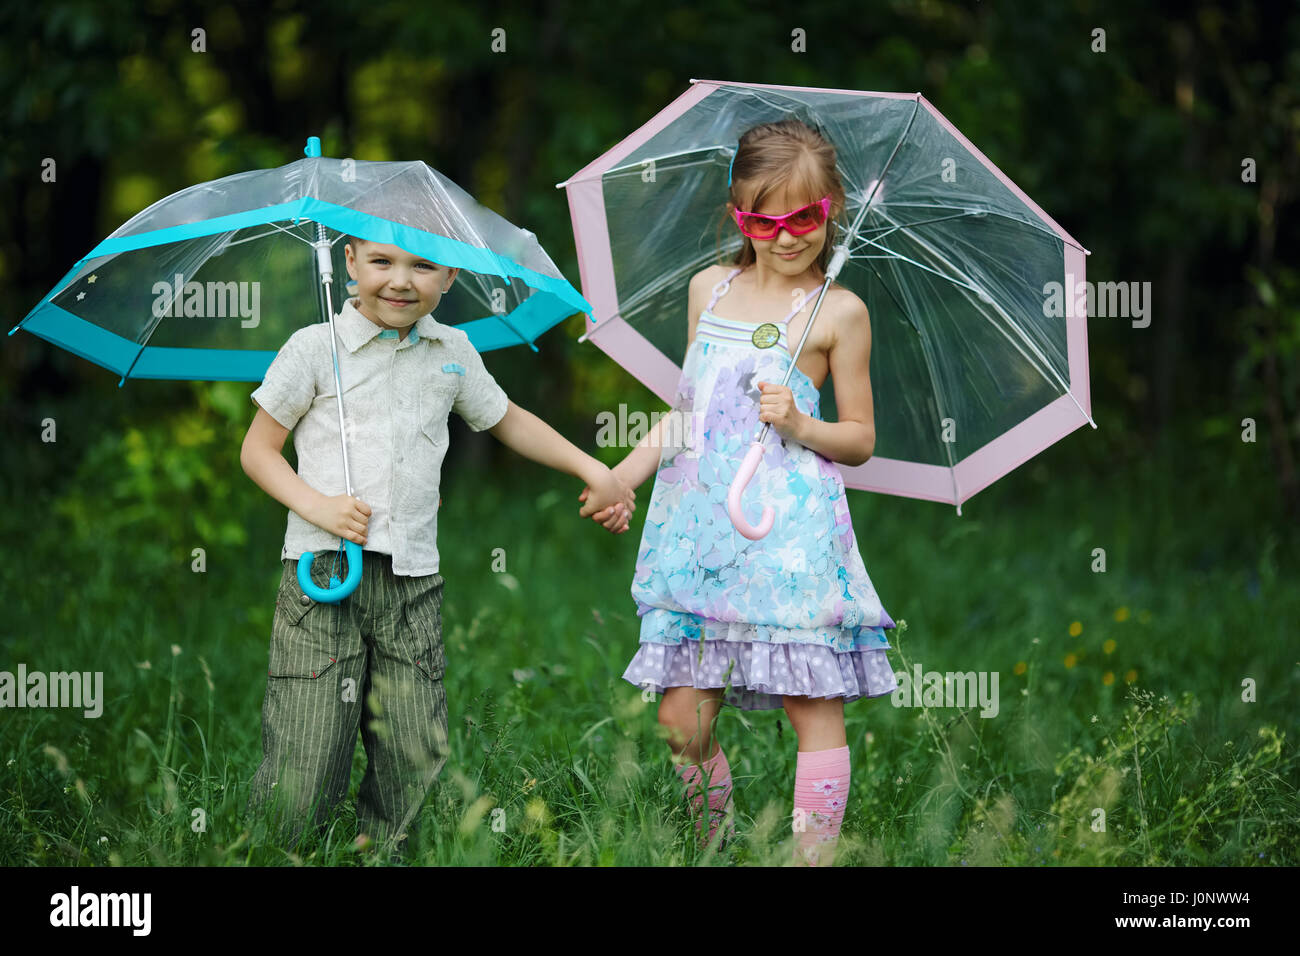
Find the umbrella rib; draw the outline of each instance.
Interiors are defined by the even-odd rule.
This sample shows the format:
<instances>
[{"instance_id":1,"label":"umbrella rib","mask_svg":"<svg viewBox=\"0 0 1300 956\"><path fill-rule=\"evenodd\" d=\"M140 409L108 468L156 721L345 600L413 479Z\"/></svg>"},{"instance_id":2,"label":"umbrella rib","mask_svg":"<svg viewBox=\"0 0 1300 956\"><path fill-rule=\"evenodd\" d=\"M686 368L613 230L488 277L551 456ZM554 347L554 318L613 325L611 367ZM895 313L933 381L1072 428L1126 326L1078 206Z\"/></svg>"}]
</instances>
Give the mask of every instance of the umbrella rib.
<instances>
[{"instance_id":1,"label":"umbrella rib","mask_svg":"<svg viewBox=\"0 0 1300 956\"><path fill-rule=\"evenodd\" d=\"M642 165L647 162L654 162L702 153L711 153L731 152L722 146L717 144L714 144L660 154L633 162L630 158L621 164L610 168L603 173L599 177L593 176L587 179L603 178L617 173L630 172L640 173ZM574 179L560 185L582 181Z\"/></svg>"},{"instance_id":2,"label":"umbrella rib","mask_svg":"<svg viewBox=\"0 0 1300 956\"><path fill-rule=\"evenodd\" d=\"M1012 328L1018 328L1008 314L985 292L967 281L949 275L917 262L909 257L882 246L877 247L891 253L892 258L909 264L921 270L932 274L970 292L974 292L978 296L987 296L989 303L1005 318ZM1034 353L1032 357L1026 353L1015 339L1008 335L1004 329L994 322L994 326L1011 343L1028 363L1037 370L1044 379L1051 381L1051 377L1056 374L1035 344L1022 335L1020 336ZM1069 388L1057 377L1057 384L1061 387L1063 394L1069 393ZM874 240L865 240L869 245L876 245ZM1040 367L1039 361L1047 368ZM933 253L938 255L935 250L929 249ZM944 258L939 254L940 259Z\"/></svg>"},{"instance_id":3,"label":"umbrella rib","mask_svg":"<svg viewBox=\"0 0 1300 956\"><path fill-rule=\"evenodd\" d=\"M1085 419L1095 426L1091 417L1081 406L1068 385L1062 379L1035 343L1022 333L1009 314L986 292L970 283L968 277L956 270L966 282L923 265L899 253L895 253L897 258L974 293L984 299L1005 319L1007 325L1018 333L1018 337L1034 354L1038 362L1030 358L1003 326L995 322L989 321L1047 381L1054 379L1062 394L1069 395ZM921 237L909 234L911 238L946 264L951 265L946 258ZM977 308L978 314L987 317L983 311ZM868 243L875 245L874 241L869 239Z\"/></svg>"},{"instance_id":4,"label":"umbrella rib","mask_svg":"<svg viewBox=\"0 0 1300 956\"><path fill-rule=\"evenodd\" d=\"M119 388L123 386L141 357L152 335L161 323L163 316L154 316L152 322L146 329L143 337L128 369L122 376L119 382ZM168 304L168 312L171 306L179 297L175 297ZM181 283L182 290L188 279Z\"/></svg>"},{"instance_id":5,"label":"umbrella rib","mask_svg":"<svg viewBox=\"0 0 1300 956\"><path fill-rule=\"evenodd\" d=\"M885 178L894 160L909 134L919 110L919 93L917 98L914 102L913 112L879 175L856 215L849 229L845 244L851 243L856 237L871 206L871 201L882 186Z\"/></svg>"},{"instance_id":6,"label":"umbrella rib","mask_svg":"<svg viewBox=\"0 0 1300 956\"><path fill-rule=\"evenodd\" d=\"M656 298L665 290L681 280L682 275L690 276L704 266L710 264L711 252L687 263L683 267L668 271L657 272L655 279L651 280L647 285L625 301L621 300L617 302L617 314L622 315L625 320L645 302ZM578 341L583 341L594 331L594 327L582 335ZM595 325L610 318L610 315L595 320Z\"/></svg>"},{"instance_id":7,"label":"umbrella rib","mask_svg":"<svg viewBox=\"0 0 1300 956\"><path fill-rule=\"evenodd\" d=\"M874 265L869 265L870 269L918 336L922 343L922 353L926 361L926 369L932 384L932 388L938 408L941 424L944 417L939 379L936 374L931 353L932 349L923 328L913 320L909 312ZM955 474L955 465L950 442L943 442L955 499L959 498L960 493ZM955 501L959 509L961 503Z\"/></svg>"},{"instance_id":8,"label":"umbrella rib","mask_svg":"<svg viewBox=\"0 0 1300 956\"><path fill-rule=\"evenodd\" d=\"M1059 241L1066 242L1059 234L1043 225L1040 221L1025 219L1002 212L991 210L980 210L983 215L1005 219L1035 229ZM900 202L891 201L887 205L893 208L905 207L942 210L954 210L962 207L953 207L940 204ZM1068 244L1083 252L1089 252L1076 242L1069 240ZM913 224L899 224L904 226Z\"/></svg>"},{"instance_id":9,"label":"umbrella rib","mask_svg":"<svg viewBox=\"0 0 1300 956\"><path fill-rule=\"evenodd\" d=\"M1070 390L1036 344L1021 332L1012 319L987 292L974 286L969 277L954 267L963 282L936 270L923 266L906 256L879 244L875 238L861 236L859 231L867 214L871 209L871 200L883 185L883 181L897 154L909 134L919 110L919 96L914 103L914 109L906 127L893 149L872 190L859 210L849 231L849 243L861 237L865 243L888 253L895 258L932 273L987 300L1017 333L1019 337L1039 361L1034 361L1015 340L997 323L991 323L1049 383L1053 377L1064 394L1068 394L1088 421L1092 423L1091 416L1084 411ZM912 224L894 223L878 206L875 211L891 225L879 238L900 230L908 230L910 226L978 215L977 211L963 209L960 215L933 219ZM1030 222L998 212L984 212L1031 226L1047 233L1059 241L1063 241L1055 231L1048 230L1039 223ZM947 265L953 265L927 241L909 231L908 235L929 252ZM939 205L933 208L944 210L954 210L959 208ZM930 204L894 204L929 207ZM977 308L981 316L986 314ZM953 476L955 487L955 470Z\"/></svg>"},{"instance_id":10,"label":"umbrella rib","mask_svg":"<svg viewBox=\"0 0 1300 956\"><path fill-rule=\"evenodd\" d=\"M368 183L367 187L348 199L348 206L355 208L359 200L365 197L386 185L390 181L409 171L405 169L394 169L391 173L378 179L372 183ZM466 228L471 232L477 232L454 200L449 199L446 203L441 204L444 211L450 211L456 215L448 217L456 220L456 225ZM434 181L439 191L445 192L443 185L435 176ZM365 212L361 210L356 210L371 218L388 218Z\"/></svg>"},{"instance_id":11,"label":"umbrella rib","mask_svg":"<svg viewBox=\"0 0 1300 956\"><path fill-rule=\"evenodd\" d=\"M283 232L293 238L303 242L308 245L312 245L309 240L297 234L290 229L286 228L275 223L267 223L272 227L272 231L270 231L236 240L226 243L227 247L251 241L269 236L275 231Z\"/></svg>"},{"instance_id":12,"label":"umbrella rib","mask_svg":"<svg viewBox=\"0 0 1300 956\"><path fill-rule=\"evenodd\" d=\"M914 108L906 126L895 145L871 192L866 198L854 219L845 244L853 243L871 207L871 201L882 186L885 178L896 156L910 133L920 109L919 94L914 103ZM940 390L930 354L928 338L918 327L918 334L922 344L922 353L926 356L927 370L930 375L937 403L939 399ZM949 446L945 453L949 460L949 470L959 515L960 513L960 490L957 484L953 459L952 450ZM873 242L872 244L887 252L893 252ZM878 207L876 212L883 216ZM876 271L873 265L871 270Z\"/></svg>"},{"instance_id":13,"label":"umbrella rib","mask_svg":"<svg viewBox=\"0 0 1300 956\"><path fill-rule=\"evenodd\" d=\"M873 227L869 230L859 230L857 235L864 238L863 231L880 232L874 238L883 238L899 230L906 228L910 229L922 225L971 217L981 217L985 214L981 211L969 210L956 215L939 217L905 224L901 223L884 226Z\"/></svg>"},{"instance_id":14,"label":"umbrella rib","mask_svg":"<svg viewBox=\"0 0 1300 956\"><path fill-rule=\"evenodd\" d=\"M526 338L520 330L507 318L504 313L492 313L501 321L519 338L521 342L529 347L532 351L537 352L538 350L534 343Z\"/></svg>"},{"instance_id":15,"label":"umbrella rib","mask_svg":"<svg viewBox=\"0 0 1300 956\"><path fill-rule=\"evenodd\" d=\"M355 196L349 197L348 206L355 206L357 201L378 189L384 186L393 179L408 171L404 169L396 169L391 171L388 175L376 179L376 181L366 184L366 188L357 193ZM312 198L320 199L319 195Z\"/></svg>"},{"instance_id":16,"label":"umbrella rib","mask_svg":"<svg viewBox=\"0 0 1300 956\"><path fill-rule=\"evenodd\" d=\"M139 347L128 368L119 381L119 387L123 386L141 357L148 345L148 341L161 323L162 316L155 316L151 324L145 329L143 338L139 343ZM275 230L283 232L310 245L308 241L291 230L274 223L266 223ZM257 235L226 243L227 247L271 235L271 231ZM176 300L172 299L168 304L168 311ZM209 257L205 257L204 262L208 261ZM185 283L180 285L183 289Z\"/></svg>"}]
</instances>

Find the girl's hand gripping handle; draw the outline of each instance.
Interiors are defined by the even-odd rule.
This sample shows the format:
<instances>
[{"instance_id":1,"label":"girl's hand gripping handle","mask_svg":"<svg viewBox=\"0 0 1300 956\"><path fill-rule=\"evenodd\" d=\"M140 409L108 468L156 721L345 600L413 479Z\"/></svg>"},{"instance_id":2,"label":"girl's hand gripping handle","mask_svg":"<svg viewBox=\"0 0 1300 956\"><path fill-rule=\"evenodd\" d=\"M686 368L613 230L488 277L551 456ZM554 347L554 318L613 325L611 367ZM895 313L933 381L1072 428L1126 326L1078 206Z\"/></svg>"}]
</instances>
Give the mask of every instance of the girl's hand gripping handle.
<instances>
[{"instance_id":1,"label":"girl's hand gripping handle","mask_svg":"<svg viewBox=\"0 0 1300 956\"><path fill-rule=\"evenodd\" d=\"M300 556L297 568L297 576L300 587L307 596L318 602L327 603L337 603L351 594L360 582L362 574L362 547L357 543L343 539L348 567L348 575L341 583L337 575L332 575L328 588L320 588L311 579L311 568L315 556L313 552L305 552Z\"/></svg>"},{"instance_id":2,"label":"girl's hand gripping handle","mask_svg":"<svg viewBox=\"0 0 1300 956\"><path fill-rule=\"evenodd\" d=\"M729 515L734 525L741 534L752 540L758 540L769 533L774 523L774 511L770 506L764 505L762 517L757 526L751 526L745 518L742 508L741 499L744 491L754 474L763 453L762 441L753 443L729 488L727 498Z\"/></svg>"}]
</instances>

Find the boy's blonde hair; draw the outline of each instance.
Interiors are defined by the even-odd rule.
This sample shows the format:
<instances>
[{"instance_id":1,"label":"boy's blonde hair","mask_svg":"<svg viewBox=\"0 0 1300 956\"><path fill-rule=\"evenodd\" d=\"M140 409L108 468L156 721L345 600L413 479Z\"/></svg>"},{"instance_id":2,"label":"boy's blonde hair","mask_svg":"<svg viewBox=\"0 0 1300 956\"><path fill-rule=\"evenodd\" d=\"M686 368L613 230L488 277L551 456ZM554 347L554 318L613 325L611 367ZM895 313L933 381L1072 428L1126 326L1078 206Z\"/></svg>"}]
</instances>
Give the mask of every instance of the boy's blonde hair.
<instances>
[{"instance_id":1,"label":"boy's blonde hair","mask_svg":"<svg viewBox=\"0 0 1300 956\"><path fill-rule=\"evenodd\" d=\"M804 194L814 201L829 194L831 198L826 241L815 263L824 276L836 239L837 227L834 221L844 210L845 192L837 169L835 147L822 133L796 118L791 117L780 121L758 125L742 133L734 159L729 197L733 205L743 211L751 211L760 207L767 196L785 186L794 194ZM744 235L742 246L730 264L744 268L757 261L752 241ZM722 229L728 221L734 223L734 217L728 208L719 224L719 246ZM742 192L751 194L748 208L741 206Z\"/></svg>"}]
</instances>

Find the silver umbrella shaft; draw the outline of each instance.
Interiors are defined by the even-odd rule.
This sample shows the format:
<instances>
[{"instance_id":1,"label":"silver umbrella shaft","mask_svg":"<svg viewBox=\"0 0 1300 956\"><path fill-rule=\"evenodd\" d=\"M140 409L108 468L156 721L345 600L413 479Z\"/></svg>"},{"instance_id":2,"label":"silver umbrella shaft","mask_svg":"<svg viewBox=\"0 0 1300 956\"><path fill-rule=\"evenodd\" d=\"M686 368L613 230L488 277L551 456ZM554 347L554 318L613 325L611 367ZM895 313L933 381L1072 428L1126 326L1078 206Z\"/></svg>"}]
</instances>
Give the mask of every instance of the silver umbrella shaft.
<instances>
[{"instance_id":1,"label":"silver umbrella shaft","mask_svg":"<svg viewBox=\"0 0 1300 956\"><path fill-rule=\"evenodd\" d=\"M788 384L814 323L826 293L849 255L849 246L860 222L860 217L858 218L844 242L835 247L835 252L828 267L826 277L818 294L811 313L793 357L780 384L784 387ZM762 444L772 423L766 422L755 441Z\"/></svg>"},{"instance_id":2,"label":"silver umbrella shaft","mask_svg":"<svg viewBox=\"0 0 1300 956\"><path fill-rule=\"evenodd\" d=\"M350 468L347 449L346 430L343 407L341 379L338 358L337 338L332 303L332 268L331 247L326 235L324 226L317 222L317 240L313 245L317 254L317 267L324 296L326 315L330 325L332 354L345 482L347 493L351 497L354 491L350 476Z\"/></svg>"}]
</instances>

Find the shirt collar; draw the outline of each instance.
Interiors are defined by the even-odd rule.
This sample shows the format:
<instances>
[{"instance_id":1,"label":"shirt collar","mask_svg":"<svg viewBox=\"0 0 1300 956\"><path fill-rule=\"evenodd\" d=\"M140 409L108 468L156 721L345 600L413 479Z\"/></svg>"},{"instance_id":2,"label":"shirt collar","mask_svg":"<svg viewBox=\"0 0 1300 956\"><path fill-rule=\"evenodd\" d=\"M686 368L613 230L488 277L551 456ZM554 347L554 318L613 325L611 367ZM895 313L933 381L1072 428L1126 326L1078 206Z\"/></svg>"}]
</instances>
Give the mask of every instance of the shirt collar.
<instances>
[{"instance_id":1,"label":"shirt collar","mask_svg":"<svg viewBox=\"0 0 1300 956\"><path fill-rule=\"evenodd\" d=\"M354 298L345 300L342 310L336 320L336 326L340 339L349 352L354 352L377 337L383 329L360 313L358 308L359 300ZM407 333L413 344L418 344L419 339L437 340L446 338L447 327L436 321L430 312L418 319L411 331Z\"/></svg>"}]
</instances>

